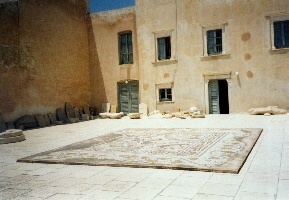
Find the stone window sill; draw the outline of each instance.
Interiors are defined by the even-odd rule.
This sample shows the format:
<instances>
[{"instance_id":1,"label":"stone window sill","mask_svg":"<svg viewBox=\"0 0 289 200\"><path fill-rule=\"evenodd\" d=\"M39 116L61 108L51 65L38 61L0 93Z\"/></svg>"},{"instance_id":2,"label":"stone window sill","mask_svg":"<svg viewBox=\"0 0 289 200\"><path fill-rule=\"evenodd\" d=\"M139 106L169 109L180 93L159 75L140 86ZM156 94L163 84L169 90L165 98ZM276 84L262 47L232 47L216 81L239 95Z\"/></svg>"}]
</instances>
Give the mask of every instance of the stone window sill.
<instances>
[{"instance_id":1,"label":"stone window sill","mask_svg":"<svg viewBox=\"0 0 289 200\"><path fill-rule=\"evenodd\" d=\"M157 102L158 105L167 104L172 104L176 102L172 101L163 101L161 102Z\"/></svg>"},{"instance_id":2,"label":"stone window sill","mask_svg":"<svg viewBox=\"0 0 289 200\"><path fill-rule=\"evenodd\" d=\"M268 51L272 54L281 54L289 52L289 48L281 48L279 49L271 49Z\"/></svg>"},{"instance_id":3,"label":"stone window sill","mask_svg":"<svg viewBox=\"0 0 289 200\"><path fill-rule=\"evenodd\" d=\"M176 59L172 59L168 60L164 60L153 62L151 63L155 66L164 65L174 64L178 62L178 60Z\"/></svg>"},{"instance_id":4,"label":"stone window sill","mask_svg":"<svg viewBox=\"0 0 289 200\"><path fill-rule=\"evenodd\" d=\"M230 53L223 53L221 54L207 55L201 57L201 60L212 60L210 59L214 60L213 59L225 58L230 56Z\"/></svg>"},{"instance_id":5,"label":"stone window sill","mask_svg":"<svg viewBox=\"0 0 289 200\"><path fill-rule=\"evenodd\" d=\"M118 66L120 66L120 68L128 68L132 67L133 64L122 64Z\"/></svg>"}]
</instances>

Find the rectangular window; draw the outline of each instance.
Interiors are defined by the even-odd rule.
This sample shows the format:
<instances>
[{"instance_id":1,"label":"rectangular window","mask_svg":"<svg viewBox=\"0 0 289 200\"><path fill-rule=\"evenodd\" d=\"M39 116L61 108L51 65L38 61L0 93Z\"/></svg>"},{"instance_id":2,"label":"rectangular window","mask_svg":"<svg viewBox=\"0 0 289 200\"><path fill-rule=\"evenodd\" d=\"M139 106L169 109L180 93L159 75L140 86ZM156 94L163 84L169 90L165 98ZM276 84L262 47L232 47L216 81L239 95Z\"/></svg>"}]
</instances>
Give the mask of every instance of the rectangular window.
<instances>
[{"instance_id":1,"label":"rectangular window","mask_svg":"<svg viewBox=\"0 0 289 200\"><path fill-rule=\"evenodd\" d=\"M158 55L158 60L166 60L171 58L171 41L170 37L165 37L161 38L157 38Z\"/></svg>"},{"instance_id":2,"label":"rectangular window","mask_svg":"<svg viewBox=\"0 0 289 200\"><path fill-rule=\"evenodd\" d=\"M216 29L218 30L213 30L207 31L207 51L208 55L221 54L223 50L222 45L222 29Z\"/></svg>"},{"instance_id":3,"label":"rectangular window","mask_svg":"<svg viewBox=\"0 0 289 200\"><path fill-rule=\"evenodd\" d=\"M132 34L130 31L129 33L125 33L119 34L119 42L120 64L132 64L133 62L133 49L132 38Z\"/></svg>"},{"instance_id":4,"label":"rectangular window","mask_svg":"<svg viewBox=\"0 0 289 200\"><path fill-rule=\"evenodd\" d=\"M159 100L160 102L167 101L172 101L172 89L170 88L162 88L164 89L159 89Z\"/></svg>"},{"instance_id":5,"label":"rectangular window","mask_svg":"<svg viewBox=\"0 0 289 200\"><path fill-rule=\"evenodd\" d=\"M273 23L274 27L274 45L276 49L285 48L289 48L289 20L285 20L287 21L277 21Z\"/></svg>"}]
</instances>

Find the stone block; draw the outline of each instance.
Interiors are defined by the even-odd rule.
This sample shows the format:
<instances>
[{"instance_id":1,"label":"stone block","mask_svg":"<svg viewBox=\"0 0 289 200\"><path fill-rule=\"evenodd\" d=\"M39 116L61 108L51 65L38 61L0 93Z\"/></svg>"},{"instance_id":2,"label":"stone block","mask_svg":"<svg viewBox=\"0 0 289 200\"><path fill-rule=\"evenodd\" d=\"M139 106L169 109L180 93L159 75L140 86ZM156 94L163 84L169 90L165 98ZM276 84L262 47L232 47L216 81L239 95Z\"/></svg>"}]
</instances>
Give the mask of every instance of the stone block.
<instances>
[{"instance_id":1,"label":"stone block","mask_svg":"<svg viewBox=\"0 0 289 200\"><path fill-rule=\"evenodd\" d=\"M25 135L24 135L22 130L14 129L10 129L12 130L8 130L0 134L0 144L5 144L19 142L25 140Z\"/></svg>"},{"instance_id":2,"label":"stone block","mask_svg":"<svg viewBox=\"0 0 289 200\"><path fill-rule=\"evenodd\" d=\"M85 114L83 114L82 113L81 118L83 121L88 121L90 119L89 115Z\"/></svg>"},{"instance_id":3,"label":"stone block","mask_svg":"<svg viewBox=\"0 0 289 200\"><path fill-rule=\"evenodd\" d=\"M42 115L37 115L36 118L38 123L40 127L45 127L46 125L45 117Z\"/></svg>"},{"instance_id":4,"label":"stone block","mask_svg":"<svg viewBox=\"0 0 289 200\"><path fill-rule=\"evenodd\" d=\"M100 117L103 119L109 118L109 113L99 113Z\"/></svg>"},{"instance_id":5,"label":"stone block","mask_svg":"<svg viewBox=\"0 0 289 200\"><path fill-rule=\"evenodd\" d=\"M53 113L49 113L48 116L51 122L51 124L56 124L57 119L56 118L55 114Z\"/></svg>"},{"instance_id":6,"label":"stone block","mask_svg":"<svg viewBox=\"0 0 289 200\"><path fill-rule=\"evenodd\" d=\"M109 113L109 118L112 119L120 119L122 116L122 114L120 113Z\"/></svg>"},{"instance_id":7,"label":"stone block","mask_svg":"<svg viewBox=\"0 0 289 200\"><path fill-rule=\"evenodd\" d=\"M7 131L6 130L6 125L4 120L1 114L0 115L0 133L3 132Z\"/></svg>"},{"instance_id":8,"label":"stone block","mask_svg":"<svg viewBox=\"0 0 289 200\"><path fill-rule=\"evenodd\" d=\"M142 103L140 103L139 106L139 113L140 113L144 115L148 115L148 108L146 104Z\"/></svg>"},{"instance_id":9,"label":"stone block","mask_svg":"<svg viewBox=\"0 0 289 200\"><path fill-rule=\"evenodd\" d=\"M18 129L27 129L39 127L39 125L35 116L30 115L26 115L18 119L15 123L15 127Z\"/></svg>"},{"instance_id":10,"label":"stone block","mask_svg":"<svg viewBox=\"0 0 289 200\"><path fill-rule=\"evenodd\" d=\"M72 106L70 103L66 102L65 105L65 112L68 119L72 118L76 118L76 116Z\"/></svg>"},{"instance_id":11,"label":"stone block","mask_svg":"<svg viewBox=\"0 0 289 200\"><path fill-rule=\"evenodd\" d=\"M81 116L78 108L76 107L73 108L76 118L80 119Z\"/></svg>"},{"instance_id":12,"label":"stone block","mask_svg":"<svg viewBox=\"0 0 289 200\"><path fill-rule=\"evenodd\" d=\"M102 103L102 111L101 112L103 113L110 112L110 105L112 104L108 103Z\"/></svg>"},{"instance_id":13,"label":"stone block","mask_svg":"<svg viewBox=\"0 0 289 200\"><path fill-rule=\"evenodd\" d=\"M69 118L69 123L75 123L79 122L79 119L77 118Z\"/></svg>"},{"instance_id":14,"label":"stone block","mask_svg":"<svg viewBox=\"0 0 289 200\"><path fill-rule=\"evenodd\" d=\"M115 105L111 105L110 109L110 113L117 113L117 106Z\"/></svg>"},{"instance_id":15,"label":"stone block","mask_svg":"<svg viewBox=\"0 0 289 200\"><path fill-rule=\"evenodd\" d=\"M48 115L44 115L46 126L50 126L51 124L50 119Z\"/></svg>"},{"instance_id":16,"label":"stone block","mask_svg":"<svg viewBox=\"0 0 289 200\"><path fill-rule=\"evenodd\" d=\"M266 107L254 108L249 109L249 111L248 112L253 115L264 115L266 113L273 114L271 115L282 114L286 114L287 112L286 110L278 108L277 106L270 106Z\"/></svg>"},{"instance_id":17,"label":"stone block","mask_svg":"<svg viewBox=\"0 0 289 200\"><path fill-rule=\"evenodd\" d=\"M129 119L140 119L141 115L141 113L130 113L127 115L131 118Z\"/></svg>"},{"instance_id":18,"label":"stone block","mask_svg":"<svg viewBox=\"0 0 289 200\"><path fill-rule=\"evenodd\" d=\"M67 122L67 118L63 109L61 108L57 108L56 112L57 114L57 120L60 121L65 122L63 123Z\"/></svg>"}]
</instances>

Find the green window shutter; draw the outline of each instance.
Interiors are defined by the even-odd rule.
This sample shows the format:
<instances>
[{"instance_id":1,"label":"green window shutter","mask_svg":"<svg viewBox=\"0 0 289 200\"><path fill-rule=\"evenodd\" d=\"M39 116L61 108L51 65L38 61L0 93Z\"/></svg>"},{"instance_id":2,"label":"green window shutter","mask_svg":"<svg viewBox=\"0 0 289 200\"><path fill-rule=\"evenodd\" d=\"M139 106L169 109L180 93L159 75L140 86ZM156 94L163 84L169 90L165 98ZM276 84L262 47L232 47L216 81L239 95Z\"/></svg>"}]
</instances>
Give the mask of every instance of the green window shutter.
<instances>
[{"instance_id":1,"label":"green window shutter","mask_svg":"<svg viewBox=\"0 0 289 200\"><path fill-rule=\"evenodd\" d=\"M222 53L222 30L220 29L216 29L218 30L213 30L207 31L207 53L208 55Z\"/></svg>"},{"instance_id":2,"label":"green window shutter","mask_svg":"<svg viewBox=\"0 0 289 200\"><path fill-rule=\"evenodd\" d=\"M128 64L133 63L133 50L132 37L132 33L123 33L125 34L120 34L119 38L120 52L120 64Z\"/></svg>"},{"instance_id":3,"label":"green window shutter","mask_svg":"<svg viewBox=\"0 0 289 200\"><path fill-rule=\"evenodd\" d=\"M289 46L289 20L288 20L284 22L284 37L285 39L284 38L285 42L285 47L288 48Z\"/></svg>"},{"instance_id":4,"label":"green window shutter","mask_svg":"<svg viewBox=\"0 0 289 200\"><path fill-rule=\"evenodd\" d=\"M276 49L284 47L283 46L283 41L282 37L283 24L282 22L275 22L273 23L274 27L274 45Z\"/></svg>"},{"instance_id":5,"label":"green window shutter","mask_svg":"<svg viewBox=\"0 0 289 200\"><path fill-rule=\"evenodd\" d=\"M157 39L158 47L158 60L165 60L166 58L165 43L165 38L159 38Z\"/></svg>"}]
</instances>

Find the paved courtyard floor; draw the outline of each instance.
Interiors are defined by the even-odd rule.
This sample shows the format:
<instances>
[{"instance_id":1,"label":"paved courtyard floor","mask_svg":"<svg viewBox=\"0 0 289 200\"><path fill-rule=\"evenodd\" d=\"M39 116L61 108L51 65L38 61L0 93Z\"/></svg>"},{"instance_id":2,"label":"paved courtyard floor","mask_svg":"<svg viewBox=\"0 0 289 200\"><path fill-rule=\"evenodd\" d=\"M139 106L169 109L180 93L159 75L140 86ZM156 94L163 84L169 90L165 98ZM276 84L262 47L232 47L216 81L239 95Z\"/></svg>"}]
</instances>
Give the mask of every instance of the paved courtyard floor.
<instances>
[{"instance_id":1,"label":"paved courtyard floor","mask_svg":"<svg viewBox=\"0 0 289 200\"><path fill-rule=\"evenodd\" d=\"M131 120L126 118L118 120L100 119L68 125L64 125L25 131L26 141L7 145L0 145L0 199L70 199L114 199L118 200L125 199L202 199L207 200L214 199L218 200L227 199L253 199L268 200L272 199L289 200L289 115L263 116L237 115L209 115L204 119L151 119ZM17 163L16 160L31 155L102 135L127 128L263 128L264 130L239 174L230 174L207 172L162 169L142 168L109 167L105 166L87 166L52 164L26 163Z\"/></svg>"}]
</instances>

